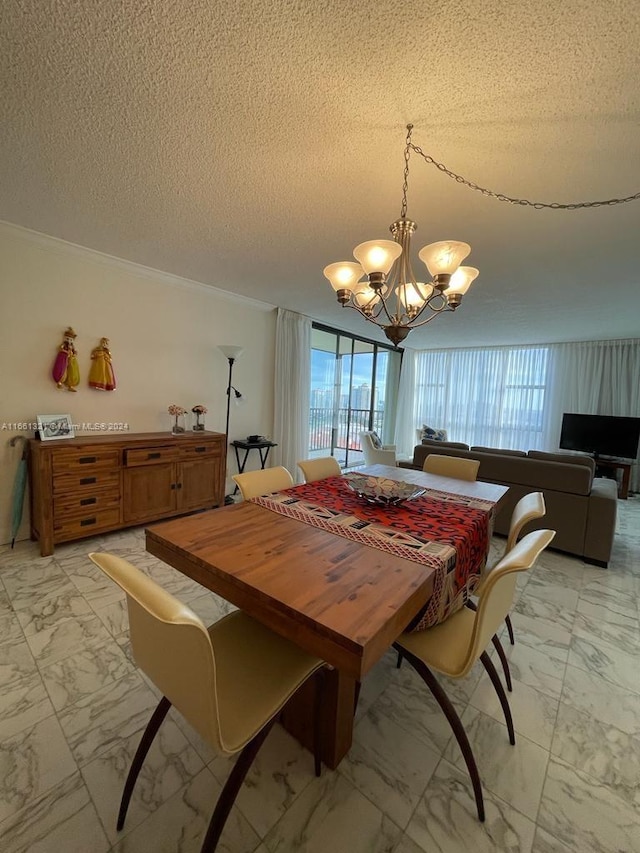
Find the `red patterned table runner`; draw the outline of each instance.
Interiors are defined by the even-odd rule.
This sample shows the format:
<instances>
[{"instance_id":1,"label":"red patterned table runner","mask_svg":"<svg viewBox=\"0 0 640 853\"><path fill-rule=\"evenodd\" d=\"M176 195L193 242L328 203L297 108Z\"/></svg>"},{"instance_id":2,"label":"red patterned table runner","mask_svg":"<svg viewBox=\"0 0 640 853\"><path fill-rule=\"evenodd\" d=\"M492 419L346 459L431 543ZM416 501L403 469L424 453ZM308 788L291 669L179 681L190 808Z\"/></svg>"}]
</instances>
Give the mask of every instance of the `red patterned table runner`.
<instances>
[{"instance_id":1,"label":"red patterned table runner","mask_svg":"<svg viewBox=\"0 0 640 853\"><path fill-rule=\"evenodd\" d=\"M485 564L492 532L494 502L433 490L400 506L388 507L367 504L348 487L345 477L332 477L319 481L294 487L269 496L253 498L253 502L278 513L355 541L434 568L435 572L433 595L411 624L412 630L421 630L440 622L463 606L475 589Z\"/></svg>"}]
</instances>

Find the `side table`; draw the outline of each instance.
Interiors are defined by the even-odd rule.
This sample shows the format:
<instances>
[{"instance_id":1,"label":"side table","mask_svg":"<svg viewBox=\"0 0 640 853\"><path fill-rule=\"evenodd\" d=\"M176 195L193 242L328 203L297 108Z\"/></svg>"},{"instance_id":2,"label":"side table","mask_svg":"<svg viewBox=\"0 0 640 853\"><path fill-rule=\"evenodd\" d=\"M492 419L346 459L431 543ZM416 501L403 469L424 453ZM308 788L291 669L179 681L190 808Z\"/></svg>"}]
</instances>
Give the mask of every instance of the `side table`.
<instances>
[{"instance_id":1,"label":"side table","mask_svg":"<svg viewBox=\"0 0 640 853\"><path fill-rule=\"evenodd\" d=\"M629 492L630 476L632 463L619 460L598 458L596 461L596 473L601 475L606 471L613 471L615 480L617 480L617 470L622 471L622 475L621 480L618 484L618 495L620 499L627 500Z\"/></svg>"},{"instance_id":2,"label":"side table","mask_svg":"<svg viewBox=\"0 0 640 853\"><path fill-rule=\"evenodd\" d=\"M264 469L270 452L271 448L276 447L277 443L265 440L257 442L249 442L245 440L235 440L230 443L234 447L238 471L239 474L243 473L245 468L248 457L251 450L258 450L262 469ZM244 458L240 459L240 450L244 450ZM235 494L240 490L236 484L233 494Z\"/></svg>"}]
</instances>

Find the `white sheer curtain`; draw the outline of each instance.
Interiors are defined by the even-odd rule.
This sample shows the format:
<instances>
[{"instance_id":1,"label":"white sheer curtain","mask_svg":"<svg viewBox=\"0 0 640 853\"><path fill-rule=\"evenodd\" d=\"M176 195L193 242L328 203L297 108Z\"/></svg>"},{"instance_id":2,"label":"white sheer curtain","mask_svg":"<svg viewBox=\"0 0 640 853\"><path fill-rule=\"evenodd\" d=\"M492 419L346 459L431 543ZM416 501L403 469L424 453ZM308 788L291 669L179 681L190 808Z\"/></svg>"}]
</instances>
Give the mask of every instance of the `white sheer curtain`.
<instances>
[{"instance_id":1,"label":"white sheer curtain","mask_svg":"<svg viewBox=\"0 0 640 853\"><path fill-rule=\"evenodd\" d=\"M475 445L513 449L542 449L549 443L545 415L545 390L548 383L549 359L547 346L486 349L430 351L420 352L417 357L413 428L426 424L436 429L447 429L449 440Z\"/></svg>"},{"instance_id":2,"label":"white sheer curtain","mask_svg":"<svg viewBox=\"0 0 640 853\"><path fill-rule=\"evenodd\" d=\"M553 446L557 447L563 413L568 412L635 417L640 417L640 339L558 344L550 346L552 379L550 391L549 410L550 434L553 440ZM631 488L635 491L640 490L640 465L636 464L632 469Z\"/></svg>"},{"instance_id":3,"label":"white sheer curtain","mask_svg":"<svg viewBox=\"0 0 640 853\"><path fill-rule=\"evenodd\" d=\"M416 443L415 427L420 425L415 422L414 407L414 400L416 388L415 372L416 360L416 351L406 348L403 353L396 412L394 443L396 447L396 458L413 458L413 449Z\"/></svg>"},{"instance_id":4,"label":"white sheer curtain","mask_svg":"<svg viewBox=\"0 0 640 853\"><path fill-rule=\"evenodd\" d=\"M415 393L412 420L412 428L424 423L434 428L447 428L450 440L476 445L526 450L533 449L558 450L562 416L565 412L640 417L640 339L624 340L582 342L521 347L507 347L464 350L423 351L416 354ZM640 490L640 465L636 464L632 470L631 489ZM397 427L405 438L409 435L409 425L404 421Z\"/></svg>"},{"instance_id":5,"label":"white sheer curtain","mask_svg":"<svg viewBox=\"0 0 640 853\"><path fill-rule=\"evenodd\" d=\"M278 444L273 453L274 464L285 466L297 481L301 477L296 462L308 456L311 370L311 320L305 316L278 308L276 332L274 389L274 441Z\"/></svg>"}]
</instances>

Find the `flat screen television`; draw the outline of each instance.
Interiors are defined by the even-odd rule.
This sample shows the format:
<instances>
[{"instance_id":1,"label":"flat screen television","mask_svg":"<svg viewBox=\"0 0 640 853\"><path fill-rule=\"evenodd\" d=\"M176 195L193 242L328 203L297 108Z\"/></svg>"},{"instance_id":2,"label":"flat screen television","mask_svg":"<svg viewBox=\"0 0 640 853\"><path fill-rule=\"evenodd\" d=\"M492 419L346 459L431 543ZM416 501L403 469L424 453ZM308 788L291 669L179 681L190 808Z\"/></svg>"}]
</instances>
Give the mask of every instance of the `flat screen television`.
<instances>
[{"instance_id":1,"label":"flat screen television","mask_svg":"<svg viewBox=\"0 0 640 853\"><path fill-rule=\"evenodd\" d=\"M582 414L564 413L559 447L563 449L588 452L597 456L609 456L630 459L636 459L640 438L640 418Z\"/></svg>"}]
</instances>

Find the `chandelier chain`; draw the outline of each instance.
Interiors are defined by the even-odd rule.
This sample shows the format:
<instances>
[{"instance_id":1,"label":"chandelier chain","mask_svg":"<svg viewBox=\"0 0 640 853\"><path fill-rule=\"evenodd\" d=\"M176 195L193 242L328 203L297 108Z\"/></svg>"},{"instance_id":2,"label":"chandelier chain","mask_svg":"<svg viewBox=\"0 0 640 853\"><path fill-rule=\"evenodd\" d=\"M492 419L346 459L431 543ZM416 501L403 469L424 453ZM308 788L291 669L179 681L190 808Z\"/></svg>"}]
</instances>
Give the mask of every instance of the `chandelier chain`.
<instances>
[{"instance_id":1,"label":"chandelier chain","mask_svg":"<svg viewBox=\"0 0 640 853\"><path fill-rule=\"evenodd\" d=\"M407 209L408 180L410 151L412 146L411 137L413 125L408 123L407 128L406 144L404 154L405 165L404 168L404 177L402 191L403 192L400 219L406 219Z\"/></svg>"},{"instance_id":2,"label":"chandelier chain","mask_svg":"<svg viewBox=\"0 0 640 853\"><path fill-rule=\"evenodd\" d=\"M408 169L408 154L409 148L422 157L429 164L433 165L439 170L457 182L488 197L511 204L541 209L573 210L617 205L640 200L640 192L623 198L618 198L570 203L565 204L555 202L551 203L537 202L521 198L511 197L480 186L447 168L444 164L436 160L410 141L410 129L407 138L407 147L405 151L405 157L406 161L403 206L404 213L406 213L406 192Z\"/></svg>"}]
</instances>

